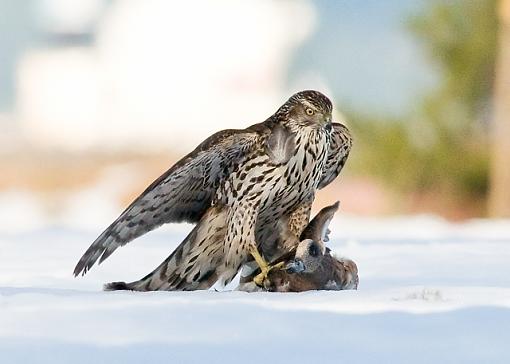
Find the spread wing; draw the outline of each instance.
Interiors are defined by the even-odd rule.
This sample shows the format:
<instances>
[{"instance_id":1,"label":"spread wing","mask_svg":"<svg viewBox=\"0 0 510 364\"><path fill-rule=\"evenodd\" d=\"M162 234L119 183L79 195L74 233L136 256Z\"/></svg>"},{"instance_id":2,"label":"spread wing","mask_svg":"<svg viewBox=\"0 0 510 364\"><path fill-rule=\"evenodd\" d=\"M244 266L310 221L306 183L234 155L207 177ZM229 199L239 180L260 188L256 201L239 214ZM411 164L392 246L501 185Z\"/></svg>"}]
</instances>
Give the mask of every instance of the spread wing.
<instances>
[{"instance_id":1,"label":"spread wing","mask_svg":"<svg viewBox=\"0 0 510 364\"><path fill-rule=\"evenodd\" d=\"M331 135L330 150L329 148L328 156L321 180L318 187L320 189L326 186L336 178L345 164L352 146L352 137L347 127L339 123L332 123L333 128Z\"/></svg>"},{"instance_id":2,"label":"spread wing","mask_svg":"<svg viewBox=\"0 0 510 364\"><path fill-rule=\"evenodd\" d=\"M211 205L217 189L222 182L257 144L259 137L264 131L264 127L259 124L243 130L226 130L218 132L207 139L192 152L182 159L156 180L138 197L125 210L93 243L84 254L76 266L74 272L75 277L81 273L85 274L99 258L99 264L113 253L115 249L148 232L165 223L186 221L191 222L197 222Z\"/></svg>"}]
</instances>

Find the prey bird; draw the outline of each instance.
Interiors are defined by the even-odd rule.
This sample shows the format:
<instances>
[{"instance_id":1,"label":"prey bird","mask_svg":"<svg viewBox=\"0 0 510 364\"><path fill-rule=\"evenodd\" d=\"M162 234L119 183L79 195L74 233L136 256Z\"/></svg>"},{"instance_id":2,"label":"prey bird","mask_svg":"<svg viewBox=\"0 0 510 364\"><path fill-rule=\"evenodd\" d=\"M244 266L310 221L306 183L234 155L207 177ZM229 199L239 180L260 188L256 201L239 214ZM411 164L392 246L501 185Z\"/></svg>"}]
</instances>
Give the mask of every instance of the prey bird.
<instances>
[{"instance_id":1,"label":"prey bird","mask_svg":"<svg viewBox=\"0 0 510 364\"><path fill-rule=\"evenodd\" d=\"M279 292L299 292L311 290L338 290L357 289L359 281L357 265L351 259L336 257L324 243L329 241L329 224L339 206L338 202L330 206L323 208L310 222L303 231L300 238L301 242L291 250L274 260L271 264L278 269L273 269L260 280L256 280L261 272L259 268L247 276L243 276L237 289L250 292L260 291Z\"/></svg>"},{"instance_id":2,"label":"prey bird","mask_svg":"<svg viewBox=\"0 0 510 364\"><path fill-rule=\"evenodd\" d=\"M350 152L352 141L349 131L342 123L332 123L332 102L318 91L303 91L293 95L267 120L244 129L228 129L213 134L156 180L94 241L79 261L73 275L85 274L97 261L102 262L121 246L165 223L185 221L196 224L193 230L166 260L153 272L129 289L144 290L183 290L206 289L219 280L223 284L230 282L242 266L254 258L265 276L272 268L267 262L295 245L306 223L302 222L304 215L308 223L311 205L317 190L329 184L340 173Z\"/></svg>"}]
</instances>

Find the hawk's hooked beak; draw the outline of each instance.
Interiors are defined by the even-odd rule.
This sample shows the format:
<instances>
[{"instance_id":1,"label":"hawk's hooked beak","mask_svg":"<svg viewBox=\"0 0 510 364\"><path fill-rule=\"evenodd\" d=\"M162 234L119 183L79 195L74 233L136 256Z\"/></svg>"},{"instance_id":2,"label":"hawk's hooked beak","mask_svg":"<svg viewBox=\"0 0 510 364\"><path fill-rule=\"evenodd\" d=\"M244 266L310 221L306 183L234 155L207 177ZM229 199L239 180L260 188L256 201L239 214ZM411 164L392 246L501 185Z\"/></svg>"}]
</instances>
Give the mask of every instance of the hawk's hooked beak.
<instances>
[{"instance_id":1,"label":"hawk's hooked beak","mask_svg":"<svg viewBox=\"0 0 510 364\"><path fill-rule=\"evenodd\" d=\"M329 132L332 130L332 117L330 116L325 119L324 126L323 126L326 131Z\"/></svg>"},{"instance_id":2,"label":"hawk's hooked beak","mask_svg":"<svg viewBox=\"0 0 510 364\"><path fill-rule=\"evenodd\" d=\"M306 268L302 260L297 258L288 263L284 269L286 272L291 274L295 273L299 273L303 272Z\"/></svg>"}]
</instances>

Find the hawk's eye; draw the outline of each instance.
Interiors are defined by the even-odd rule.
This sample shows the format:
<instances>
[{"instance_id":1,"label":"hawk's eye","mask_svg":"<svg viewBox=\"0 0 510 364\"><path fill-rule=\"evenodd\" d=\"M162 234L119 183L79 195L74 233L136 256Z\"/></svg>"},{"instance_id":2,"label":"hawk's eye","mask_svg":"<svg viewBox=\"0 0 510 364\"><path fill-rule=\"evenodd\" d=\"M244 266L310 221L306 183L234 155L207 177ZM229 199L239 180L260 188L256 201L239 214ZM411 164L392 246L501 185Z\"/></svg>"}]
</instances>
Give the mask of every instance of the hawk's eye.
<instances>
[{"instance_id":1,"label":"hawk's eye","mask_svg":"<svg viewBox=\"0 0 510 364\"><path fill-rule=\"evenodd\" d=\"M314 110L310 108L306 108L306 114L310 116L314 114Z\"/></svg>"}]
</instances>

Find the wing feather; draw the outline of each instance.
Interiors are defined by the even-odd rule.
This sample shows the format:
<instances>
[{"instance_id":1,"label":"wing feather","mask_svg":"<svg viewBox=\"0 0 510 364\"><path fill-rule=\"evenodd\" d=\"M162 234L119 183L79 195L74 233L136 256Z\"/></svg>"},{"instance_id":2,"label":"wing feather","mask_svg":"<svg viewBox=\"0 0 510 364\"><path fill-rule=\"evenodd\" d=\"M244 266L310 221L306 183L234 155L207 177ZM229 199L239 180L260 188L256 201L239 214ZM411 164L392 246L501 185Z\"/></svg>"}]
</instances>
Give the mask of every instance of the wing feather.
<instances>
[{"instance_id":1,"label":"wing feather","mask_svg":"<svg viewBox=\"0 0 510 364\"><path fill-rule=\"evenodd\" d=\"M95 240L82 257L75 268L74 275L85 274L99 258L99 264L110 256L118 247L126 244L132 240L166 223L187 221L192 223L197 222L211 205L217 189L221 183L236 167L257 144L261 135L267 131L263 125L258 124L243 130L236 130L232 129L220 131L207 139L192 152L183 158L157 179L138 197L134 200L118 218Z\"/></svg>"},{"instance_id":2,"label":"wing feather","mask_svg":"<svg viewBox=\"0 0 510 364\"><path fill-rule=\"evenodd\" d=\"M346 162L352 146L352 138L348 129L345 125L338 123L332 123L333 129L332 129L330 146L326 163L323 173L321 181L319 184L318 188L322 189L334 180L338 176Z\"/></svg>"}]
</instances>

